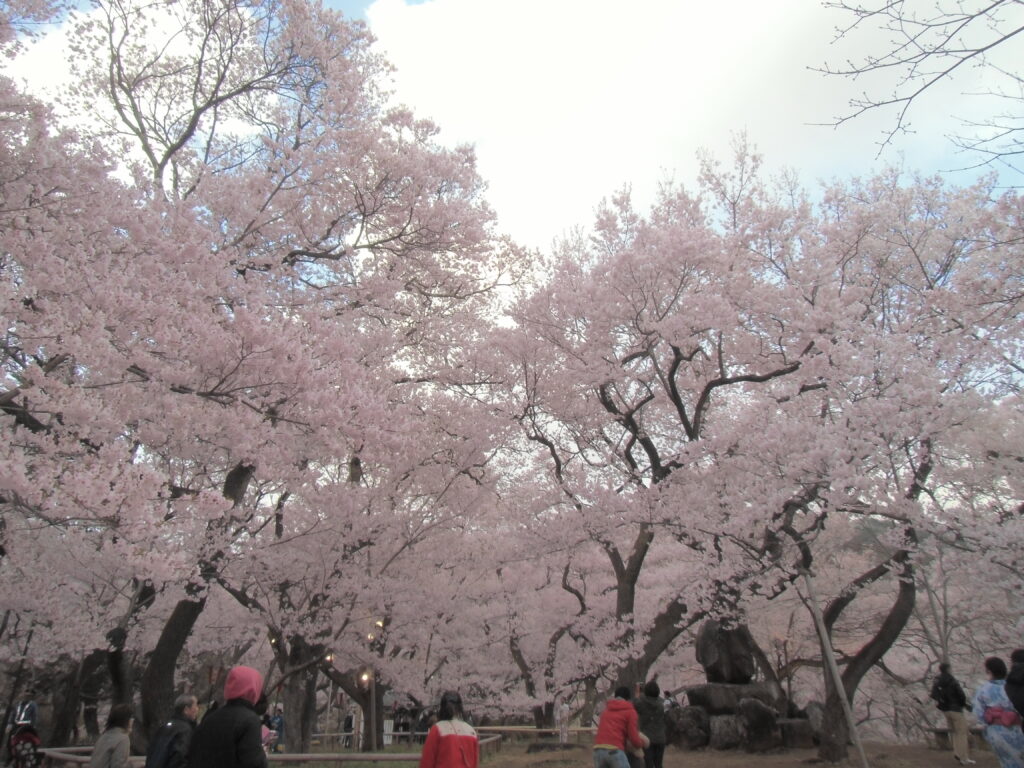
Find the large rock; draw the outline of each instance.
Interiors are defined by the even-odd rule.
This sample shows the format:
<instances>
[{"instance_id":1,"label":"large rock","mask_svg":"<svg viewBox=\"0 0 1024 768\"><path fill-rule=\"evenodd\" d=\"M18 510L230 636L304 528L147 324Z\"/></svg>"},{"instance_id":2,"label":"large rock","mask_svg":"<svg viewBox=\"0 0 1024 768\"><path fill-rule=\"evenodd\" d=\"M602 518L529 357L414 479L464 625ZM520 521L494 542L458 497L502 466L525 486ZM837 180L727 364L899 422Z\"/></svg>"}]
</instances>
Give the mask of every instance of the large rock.
<instances>
[{"instance_id":1,"label":"large rock","mask_svg":"<svg viewBox=\"0 0 1024 768\"><path fill-rule=\"evenodd\" d=\"M744 698L739 701L737 712L741 720L745 734L744 745L748 752L763 752L780 747L782 743L781 734L777 725L777 719L774 709L760 700L753 698Z\"/></svg>"},{"instance_id":2,"label":"large rock","mask_svg":"<svg viewBox=\"0 0 1024 768\"><path fill-rule=\"evenodd\" d=\"M753 683L742 685L719 683L709 683L686 689L687 702L693 706L703 707L712 715L737 713L741 698L755 698L774 709L779 705L777 692L768 683Z\"/></svg>"},{"instance_id":3,"label":"large rock","mask_svg":"<svg viewBox=\"0 0 1024 768\"><path fill-rule=\"evenodd\" d=\"M741 718L737 715L713 715L709 717L710 725L709 747L718 750L736 749L744 744L744 732Z\"/></svg>"},{"instance_id":4,"label":"large rock","mask_svg":"<svg viewBox=\"0 0 1024 768\"><path fill-rule=\"evenodd\" d=\"M710 740L710 726L709 717L705 708L692 707L673 707L666 712L666 732L667 742L685 750L701 749L707 746Z\"/></svg>"},{"instance_id":5,"label":"large rock","mask_svg":"<svg viewBox=\"0 0 1024 768\"><path fill-rule=\"evenodd\" d=\"M749 632L745 627L729 629L723 628L716 620L707 620L699 629L695 643L696 659L704 669L708 681L712 683L722 683L745 684L752 680L756 670L752 646L753 641Z\"/></svg>"}]
</instances>

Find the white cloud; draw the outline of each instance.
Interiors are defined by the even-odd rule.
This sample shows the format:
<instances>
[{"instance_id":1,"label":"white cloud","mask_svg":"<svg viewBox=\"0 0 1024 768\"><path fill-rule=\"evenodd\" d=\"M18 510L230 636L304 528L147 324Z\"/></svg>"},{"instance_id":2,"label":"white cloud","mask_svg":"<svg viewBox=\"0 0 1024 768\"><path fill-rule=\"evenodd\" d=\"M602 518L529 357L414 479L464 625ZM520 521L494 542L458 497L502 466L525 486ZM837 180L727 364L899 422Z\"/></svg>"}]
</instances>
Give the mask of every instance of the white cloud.
<instances>
[{"instance_id":1,"label":"white cloud","mask_svg":"<svg viewBox=\"0 0 1024 768\"><path fill-rule=\"evenodd\" d=\"M477 145L481 171L491 184L490 196L504 228L527 244L543 247L569 227L588 223L597 201L629 182L639 203L649 201L658 181L669 174L688 184L696 176L695 150L705 148L726 159L730 134L745 129L771 168L796 167L805 181L863 172L905 155L907 165L929 171L956 166L943 135L952 130L949 94L918 106L914 121L928 131L898 141L894 149L876 162L877 144L888 115L870 115L836 129L817 125L845 112L849 98L866 85L824 76L809 69L842 59L850 51L829 46L840 18L811 0L737 0L727 3L639 0L625 3L602 0L436 0L409 6L402 0L376 0L366 11L368 23L397 71L395 83L398 98L439 123L448 141L469 141Z\"/></svg>"},{"instance_id":2,"label":"white cloud","mask_svg":"<svg viewBox=\"0 0 1024 768\"><path fill-rule=\"evenodd\" d=\"M690 185L696 176L696 151L702 147L727 160L730 134L744 129L765 157L768 168L794 167L809 185L820 179L866 172L904 156L907 167L930 171L956 167L967 160L952 157L945 135L955 129L950 113L964 115L968 108L953 87L928 96L911 114L920 134L900 138L881 160L875 160L882 128L889 125L890 114L869 115L835 129L819 125L846 111L848 100L871 84L826 77L810 68L858 57L850 42L831 47L835 25L849 20L823 8L816 0L733 0L729 3L686 0L437 0L411 5L402 0L375 0L365 15L384 52L396 67L395 84L398 98L442 126L445 141L474 143L502 227L526 244L543 247L570 227L589 224L598 200L629 183L639 204L649 203L658 181L670 176ZM29 81L36 92L68 83L66 27L55 30L4 69Z\"/></svg>"}]
</instances>

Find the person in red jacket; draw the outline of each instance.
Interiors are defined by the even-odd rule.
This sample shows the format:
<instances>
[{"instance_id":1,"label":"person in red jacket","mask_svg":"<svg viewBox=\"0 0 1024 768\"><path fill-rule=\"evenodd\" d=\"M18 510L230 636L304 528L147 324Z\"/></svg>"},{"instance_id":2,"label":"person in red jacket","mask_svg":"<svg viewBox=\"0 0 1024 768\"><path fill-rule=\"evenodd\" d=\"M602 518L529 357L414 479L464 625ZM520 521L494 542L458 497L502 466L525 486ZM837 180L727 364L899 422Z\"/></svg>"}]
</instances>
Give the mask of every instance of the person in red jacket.
<instances>
[{"instance_id":1,"label":"person in red jacket","mask_svg":"<svg viewBox=\"0 0 1024 768\"><path fill-rule=\"evenodd\" d=\"M478 768L479 758L479 745L476 732L465 720L461 696L456 692L447 692L442 695L439 706L437 723L430 728L421 754L419 768Z\"/></svg>"},{"instance_id":2,"label":"person in red jacket","mask_svg":"<svg viewBox=\"0 0 1024 768\"><path fill-rule=\"evenodd\" d=\"M600 717L594 743L593 754L595 768L629 768L629 760L626 749L646 748L649 743L647 738L638 731L638 715L630 700L631 696L629 688L621 685L615 692L614 698L609 699Z\"/></svg>"}]
</instances>

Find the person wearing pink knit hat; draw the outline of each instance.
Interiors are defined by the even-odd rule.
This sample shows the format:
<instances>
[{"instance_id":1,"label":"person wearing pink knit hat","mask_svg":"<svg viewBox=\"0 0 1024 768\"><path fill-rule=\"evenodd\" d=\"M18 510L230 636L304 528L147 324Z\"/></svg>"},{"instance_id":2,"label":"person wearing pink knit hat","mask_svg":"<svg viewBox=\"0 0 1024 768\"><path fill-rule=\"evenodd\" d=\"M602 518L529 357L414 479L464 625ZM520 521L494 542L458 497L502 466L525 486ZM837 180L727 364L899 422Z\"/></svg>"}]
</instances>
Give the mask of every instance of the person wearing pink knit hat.
<instances>
[{"instance_id":1,"label":"person wearing pink knit hat","mask_svg":"<svg viewBox=\"0 0 1024 768\"><path fill-rule=\"evenodd\" d=\"M236 666L229 671L224 688L225 704L207 715L197 727L192 738L188 762L189 768L267 768L267 759L262 745L261 720L254 707L262 694L263 678L256 669L245 666Z\"/></svg>"}]
</instances>

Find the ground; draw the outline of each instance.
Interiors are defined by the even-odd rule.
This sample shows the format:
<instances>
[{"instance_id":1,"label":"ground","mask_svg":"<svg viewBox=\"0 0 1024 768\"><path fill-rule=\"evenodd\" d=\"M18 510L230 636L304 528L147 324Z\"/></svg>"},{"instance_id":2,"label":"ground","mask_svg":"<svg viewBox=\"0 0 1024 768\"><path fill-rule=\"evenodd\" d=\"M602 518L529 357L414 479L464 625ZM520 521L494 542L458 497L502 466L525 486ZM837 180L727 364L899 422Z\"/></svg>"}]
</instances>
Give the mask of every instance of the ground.
<instances>
[{"instance_id":1,"label":"ground","mask_svg":"<svg viewBox=\"0 0 1024 768\"><path fill-rule=\"evenodd\" d=\"M739 751L706 751L686 752L671 747L666 751L664 768L800 768L804 766L819 766L829 768L830 764L819 762L815 750L795 750L765 754L749 754ZM926 746L883 744L868 743L865 747L869 768L958 768L951 751L942 751ZM585 747L565 752L545 752L526 754L526 745L521 742L506 745L500 752L484 759L481 768L586 768L592 765L589 750ZM1000 768L997 759L990 752L981 752L971 755L977 762L977 768ZM857 751L851 748L850 758L846 762L838 764L838 768L861 768L862 764Z\"/></svg>"}]
</instances>

